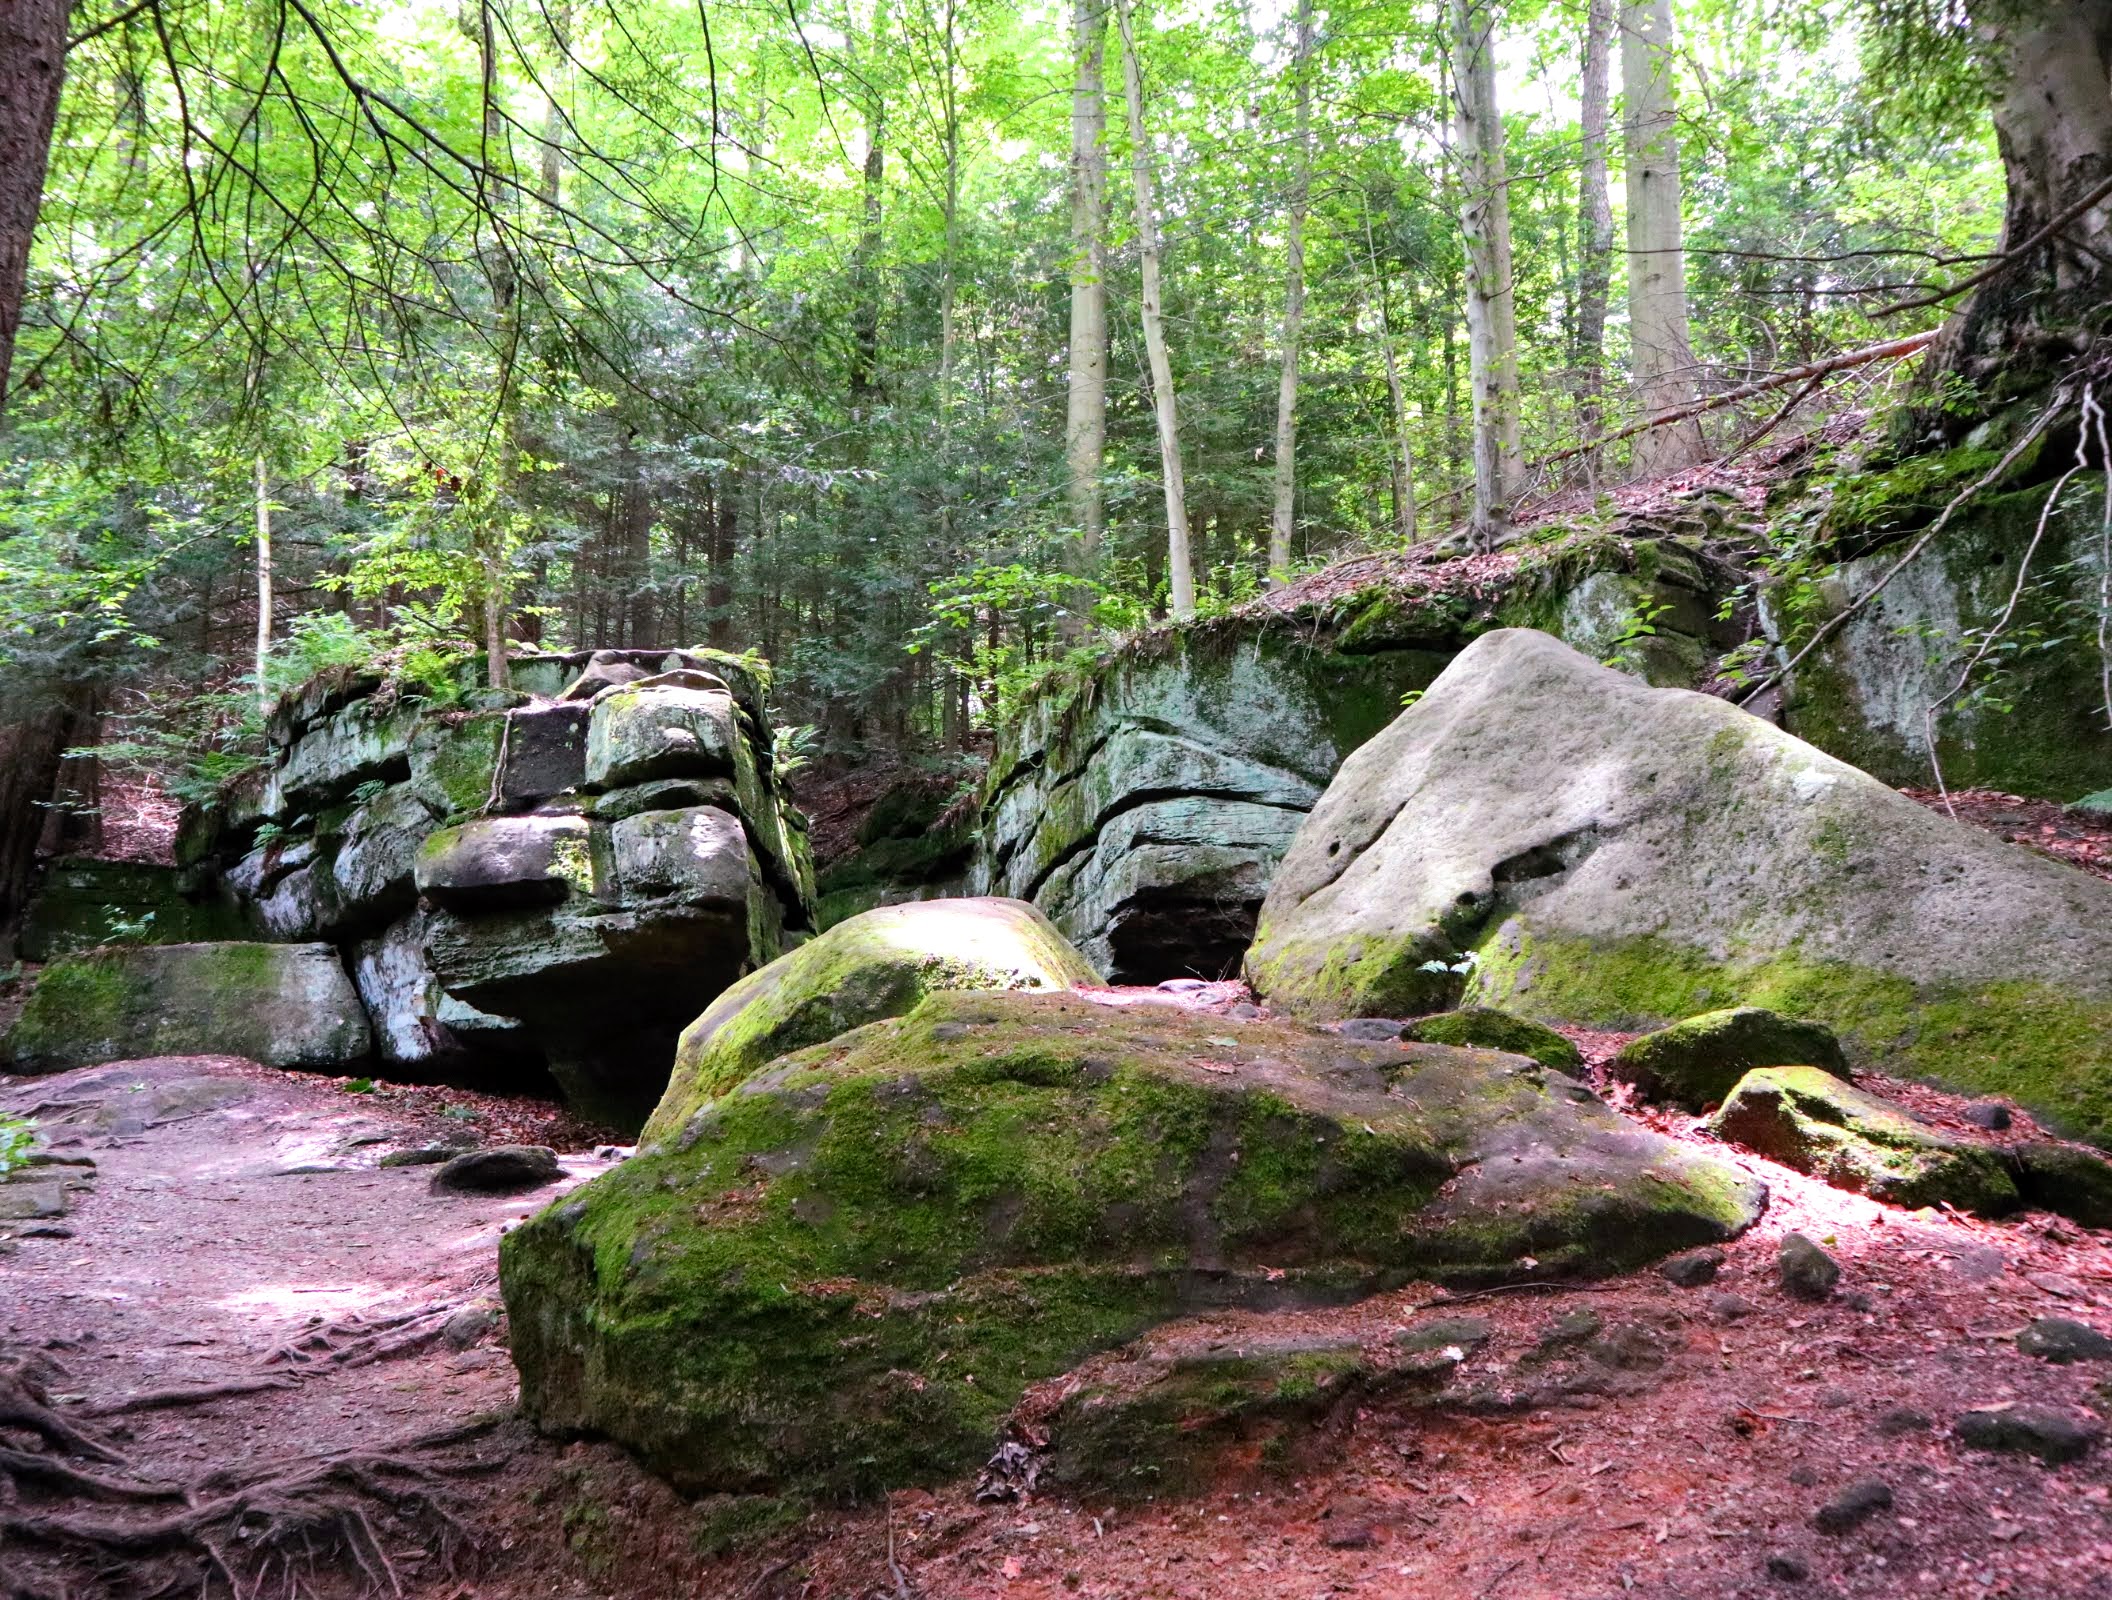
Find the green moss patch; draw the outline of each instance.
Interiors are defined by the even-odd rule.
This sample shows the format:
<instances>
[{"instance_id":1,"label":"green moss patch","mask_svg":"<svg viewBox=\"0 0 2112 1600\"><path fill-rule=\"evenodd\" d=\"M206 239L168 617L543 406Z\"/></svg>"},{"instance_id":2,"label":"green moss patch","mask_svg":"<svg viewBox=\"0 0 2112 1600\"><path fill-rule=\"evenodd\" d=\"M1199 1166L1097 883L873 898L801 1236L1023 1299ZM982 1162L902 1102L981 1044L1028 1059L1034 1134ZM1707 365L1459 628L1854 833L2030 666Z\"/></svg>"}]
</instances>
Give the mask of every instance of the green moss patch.
<instances>
[{"instance_id":1,"label":"green moss patch","mask_svg":"<svg viewBox=\"0 0 2112 1600\"><path fill-rule=\"evenodd\" d=\"M1501 1050L1531 1058L1546 1067L1572 1075L1583 1066L1583 1055L1575 1044L1543 1024L1488 1007L1470 1006L1421 1018L1410 1025L1405 1036L1425 1042Z\"/></svg>"},{"instance_id":2,"label":"green moss patch","mask_svg":"<svg viewBox=\"0 0 2112 1600\"><path fill-rule=\"evenodd\" d=\"M1810 1065L1842 1077L1848 1076L1848 1062L1833 1031L1822 1024L1785 1017L1760 1007L1739 1007L1704 1013L1635 1039L1615 1054L1608 1066L1613 1076L1632 1085L1646 1098L1669 1101L1695 1111L1720 1103L1747 1072L1757 1067Z\"/></svg>"}]
</instances>

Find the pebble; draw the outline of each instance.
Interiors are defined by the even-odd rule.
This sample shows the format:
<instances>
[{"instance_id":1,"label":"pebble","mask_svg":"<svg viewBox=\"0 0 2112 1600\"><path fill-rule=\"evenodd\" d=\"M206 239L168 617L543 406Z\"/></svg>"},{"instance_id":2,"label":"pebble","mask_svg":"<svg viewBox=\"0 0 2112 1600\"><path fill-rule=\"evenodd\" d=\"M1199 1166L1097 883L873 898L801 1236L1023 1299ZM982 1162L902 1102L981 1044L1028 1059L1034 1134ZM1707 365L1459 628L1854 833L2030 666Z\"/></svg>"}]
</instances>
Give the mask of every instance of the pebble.
<instances>
[{"instance_id":1,"label":"pebble","mask_svg":"<svg viewBox=\"0 0 2112 1600\"><path fill-rule=\"evenodd\" d=\"M1782 1288L1794 1297L1810 1301L1823 1301L1831 1295L1840 1277L1840 1268L1830 1255L1801 1233L1792 1232L1784 1236L1778 1254L1778 1269Z\"/></svg>"},{"instance_id":2,"label":"pebble","mask_svg":"<svg viewBox=\"0 0 2112 1600\"><path fill-rule=\"evenodd\" d=\"M1729 1292L1719 1292L1709 1296L1705 1303L1708 1314L1715 1320L1726 1323L1741 1320L1758 1309L1755 1303L1738 1294Z\"/></svg>"},{"instance_id":3,"label":"pebble","mask_svg":"<svg viewBox=\"0 0 2112 1600\"><path fill-rule=\"evenodd\" d=\"M1707 1247L1675 1254L1661 1263L1658 1273L1679 1288L1692 1288L1707 1285L1713 1281L1725 1260L1724 1251L1713 1247Z\"/></svg>"},{"instance_id":4,"label":"pebble","mask_svg":"<svg viewBox=\"0 0 2112 1600\"><path fill-rule=\"evenodd\" d=\"M1262 1013L1260 1007L1248 1002L1236 1002L1227 1009L1226 1015L1235 1020L1247 1021L1260 1019Z\"/></svg>"},{"instance_id":5,"label":"pebble","mask_svg":"<svg viewBox=\"0 0 2112 1600\"><path fill-rule=\"evenodd\" d=\"M429 1145L422 1147L391 1151L380 1158L378 1165L383 1168L393 1168L442 1164L461 1153L458 1149L440 1145Z\"/></svg>"},{"instance_id":6,"label":"pebble","mask_svg":"<svg viewBox=\"0 0 2112 1600\"><path fill-rule=\"evenodd\" d=\"M1817 1470L1809 1465L1799 1464L1791 1469L1787 1476L1790 1482L1799 1487L1815 1487L1820 1480Z\"/></svg>"},{"instance_id":7,"label":"pebble","mask_svg":"<svg viewBox=\"0 0 2112 1600\"><path fill-rule=\"evenodd\" d=\"M1886 1411L1877 1422L1877 1432L1889 1438L1909 1433L1929 1431L1933 1426L1933 1420L1924 1413L1911 1408L1901 1407Z\"/></svg>"},{"instance_id":8,"label":"pebble","mask_svg":"<svg viewBox=\"0 0 2112 1600\"><path fill-rule=\"evenodd\" d=\"M1976 1449L2031 1455L2050 1465L2076 1461L2088 1454L2099 1438L2099 1430L2076 1422L2071 1417L2045 1408L2025 1406L2005 1406L1974 1409L1960 1414L1953 1423L1953 1433L1961 1443Z\"/></svg>"},{"instance_id":9,"label":"pebble","mask_svg":"<svg viewBox=\"0 0 2112 1600\"><path fill-rule=\"evenodd\" d=\"M2060 1317L2041 1317L2017 1335L2016 1345L2021 1352L2058 1364L2080 1361L2112 1360L2112 1338L2080 1322Z\"/></svg>"},{"instance_id":10,"label":"pebble","mask_svg":"<svg viewBox=\"0 0 2112 1600\"><path fill-rule=\"evenodd\" d=\"M497 1327L498 1319L496 1313L489 1308L481 1306L467 1306L453 1314L442 1327L442 1338L455 1351L463 1351L478 1343Z\"/></svg>"},{"instance_id":11,"label":"pebble","mask_svg":"<svg viewBox=\"0 0 2112 1600\"><path fill-rule=\"evenodd\" d=\"M1880 1479L1870 1478L1851 1484L1820 1508L1813 1518L1813 1526L1823 1533L1838 1534L1848 1532L1878 1512L1892 1508L1894 1497L1890 1486Z\"/></svg>"},{"instance_id":12,"label":"pebble","mask_svg":"<svg viewBox=\"0 0 2112 1600\"><path fill-rule=\"evenodd\" d=\"M1177 977L1161 981L1156 987L1163 992L1174 993L1188 993L1200 990L1207 986L1203 980L1191 977Z\"/></svg>"},{"instance_id":13,"label":"pebble","mask_svg":"<svg viewBox=\"0 0 2112 1600\"><path fill-rule=\"evenodd\" d=\"M545 1146L501 1145L456 1156L437 1169L430 1183L435 1192L503 1193L529 1189L556 1181L563 1175L554 1151Z\"/></svg>"},{"instance_id":14,"label":"pebble","mask_svg":"<svg viewBox=\"0 0 2112 1600\"><path fill-rule=\"evenodd\" d=\"M1775 1552L1766 1557L1765 1570L1770 1578L1785 1582L1803 1582L1809 1577L1809 1568L1802 1558L1788 1552Z\"/></svg>"},{"instance_id":15,"label":"pebble","mask_svg":"<svg viewBox=\"0 0 2112 1600\"><path fill-rule=\"evenodd\" d=\"M2006 1131L2012 1126L2013 1118L2009 1107L1997 1101L1974 1102L1964 1108L1962 1114L1965 1120L1977 1127L1990 1131Z\"/></svg>"}]
</instances>

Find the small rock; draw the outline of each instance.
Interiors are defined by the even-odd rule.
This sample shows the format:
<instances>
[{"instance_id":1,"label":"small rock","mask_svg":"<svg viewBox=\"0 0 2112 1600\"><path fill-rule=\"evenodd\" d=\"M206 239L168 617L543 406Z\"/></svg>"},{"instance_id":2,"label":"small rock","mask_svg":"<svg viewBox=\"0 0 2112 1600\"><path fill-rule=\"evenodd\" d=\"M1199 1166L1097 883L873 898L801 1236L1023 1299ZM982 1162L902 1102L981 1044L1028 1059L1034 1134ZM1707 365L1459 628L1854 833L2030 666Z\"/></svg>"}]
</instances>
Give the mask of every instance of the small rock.
<instances>
[{"instance_id":1,"label":"small rock","mask_svg":"<svg viewBox=\"0 0 2112 1600\"><path fill-rule=\"evenodd\" d=\"M2039 1407L2018 1406L1981 1408L1962 1413L1953 1423L1953 1433L1961 1443L1976 1449L2032 1455L2048 1465L2076 1461L2088 1453L2099 1438L2099 1431L2060 1413Z\"/></svg>"},{"instance_id":2,"label":"small rock","mask_svg":"<svg viewBox=\"0 0 2112 1600\"><path fill-rule=\"evenodd\" d=\"M501 1145L456 1156L437 1169L430 1183L434 1192L509 1193L556 1182L563 1174L554 1151L544 1146Z\"/></svg>"},{"instance_id":3,"label":"small rock","mask_svg":"<svg viewBox=\"0 0 2112 1600\"><path fill-rule=\"evenodd\" d=\"M1809 1577L1809 1568L1801 1558L1789 1552L1775 1552L1766 1557L1765 1570L1770 1578L1785 1582L1803 1582Z\"/></svg>"},{"instance_id":4,"label":"small rock","mask_svg":"<svg viewBox=\"0 0 2112 1600\"><path fill-rule=\"evenodd\" d=\"M1871 1295L1861 1290L1851 1290L1841 1296L1841 1303L1857 1313L1869 1314L1875 1311L1877 1303Z\"/></svg>"},{"instance_id":5,"label":"small rock","mask_svg":"<svg viewBox=\"0 0 2112 1600\"><path fill-rule=\"evenodd\" d=\"M1790 1470L1787 1477L1791 1483L1799 1487L1815 1487L1820 1480L1816 1469L1806 1464L1799 1464Z\"/></svg>"},{"instance_id":6,"label":"small rock","mask_svg":"<svg viewBox=\"0 0 2112 1600\"><path fill-rule=\"evenodd\" d=\"M1203 980L1191 977L1178 977L1161 981L1157 986L1159 990L1171 993L1188 993L1198 991L1208 986Z\"/></svg>"},{"instance_id":7,"label":"small rock","mask_svg":"<svg viewBox=\"0 0 2112 1600\"><path fill-rule=\"evenodd\" d=\"M1983 1101L1970 1104L1963 1109L1962 1117L1974 1126L1990 1131L2006 1131L2012 1126L2013 1118L2009 1107L1997 1101Z\"/></svg>"},{"instance_id":8,"label":"small rock","mask_svg":"<svg viewBox=\"0 0 2112 1600\"><path fill-rule=\"evenodd\" d=\"M1371 1548L1376 1543L1376 1533L1368 1522L1352 1521L1330 1526L1323 1536L1323 1543L1327 1548L1341 1550L1363 1550Z\"/></svg>"},{"instance_id":9,"label":"small rock","mask_svg":"<svg viewBox=\"0 0 2112 1600\"><path fill-rule=\"evenodd\" d=\"M2041 1317L2017 1335L2016 1344L2021 1352L2058 1364L2090 1360L2112 1360L2112 1339L2085 1324L2061 1317Z\"/></svg>"},{"instance_id":10,"label":"small rock","mask_svg":"<svg viewBox=\"0 0 2112 1600\"><path fill-rule=\"evenodd\" d=\"M1469 1354L1492 1337L1493 1327L1487 1318L1469 1315L1439 1317L1416 1323L1396 1334L1393 1342L1399 1348L1412 1351L1430 1351L1456 1347Z\"/></svg>"},{"instance_id":11,"label":"small rock","mask_svg":"<svg viewBox=\"0 0 2112 1600\"><path fill-rule=\"evenodd\" d=\"M1227 1009L1226 1015L1235 1020L1247 1021L1260 1019L1262 1013L1260 1007L1248 1002L1237 1002Z\"/></svg>"},{"instance_id":12,"label":"small rock","mask_svg":"<svg viewBox=\"0 0 2112 1600\"><path fill-rule=\"evenodd\" d=\"M1540 1333L1538 1343L1541 1350L1546 1351L1564 1346L1583 1344L1597 1337L1603 1329L1603 1320L1597 1312L1587 1306L1563 1314L1545 1326Z\"/></svg>"},{"instance_id":13,"label":"small rock","mask_svg":"<svg viewBox=\"0 0 2112 1600\"><path fill-rule=\"evenodd\" d=\"M1725 1260L1724 1251L1713 1247L1705 1247L1674 1255L1665 1260L1658 1269L1661 1275L1676 1286L1686 1288L1703 1286L1713 1281Z\"/></svg>"},{"instance_id":14,"label":"small rock","mask_svg":"<svg viewBox=\"0 0 2112 1600\"><path fill-rule=\"evenodd\" d=\"M1782 1239L1778 1256L1778 1268L1783 1289L1796 1298L1816 1302L1828 1299L1840 1278L1840 1267L1822 1248L1800 1233L1791 1232Z\"/></svg>"},{"instance_id":15,"label":"small rock","mask_svg":"<svg viewBox=\"0 0 2112 1600\"><path fill-rule=\"evenodd\" d=\"M457 1351L463 1351L478 1343L497 1327L497 1314L486 1306L468 1306L456 1312L443 1326L442 1337L449 1347Z\"/></svg>"},{"instance_id":16,"label":"small rock","mask_svg":"<svg viewBox=\"0 0 2112 1600\"><path fill-rule=\"evenodd\" d=\"M461 1153L457 1149L441 1145L428 1145L421 1147L391 1151L381 1157L378 1164L381 1169L443 1164Z\"/></svg>"},{"instance_id":17,"label":"small rock","mask_svg":"<svg viewBox=\"0 0 2112 1600\"><path fill-rule=\"evenodd\" d=\"M1714 1320L1726 1323L1741 1320L1758 1309L1755 1303L1738 1294L1729 1292L1718 1292L1709 1296L1705 1303L1706 1310Z\"/></svg>"},{"instance_id":18,"label":"small rock","mask_svg":"<svg viewBox=\"0 0 2112 1600\"><path fill-rule=\"evenodd\" d=\"M1840 1388L1828 1388L1819 1395L1819 1403L1823 1408L1838 1409L1854 1404L1855 1396L1851 1391Z\"/></svg>"},{"instance_id":19,"label":"small rock","mask_svg":"<svg viewBox=\"0 0 2112 1600\"><path fill-rule=\"evenodd\" d=\"M1813 1518L1813 1526L1823 1533L1840 1534L1851 1530L1879 1511L1890 1509L1894 1502L1892 1490L1884 1481L1873 1478L1859 1481L1843 1490L1819 1509Z\"/></svg>"},{"instance_id":20,"label":"small rock","mask_svg":"<svg viewBox=\"0 0 2112 1600\"><path fill-rule=\"evenodd\" d=\"M41 1183L15 1182L0 1187L0 1220L33 1220L62 1216L66 1210L63 1186L57 1182Z\"/></svg>"},{"instance_id":21,"label":"small rock","mask_svg":"<svg viewBox=\"0 0 2112 1600\"><path fill-rule=\"evenodd\" d=\"M1335 1031L1345 1038L1363 1042L1384 1042L1400 1039L1406 1025L1403 1021L1378 1018L1353 1018L1338 1024Z\"/></svg>"},{"instance_id":22,"label":"small rock","mask_svg":"<svg viewBox=\"0 0 2112 1600\"><path fill-rule=\"evenodd\" d=\"M98 1166L94 1159L85 1155L62 1155L50 1150L37 1150L29 1153L24 1159L24 1165L29 1168L59 1166L80 1167L92 1171Z\"/></svg>"},{"instance_id":23,"label":"small rock","mask_svg":"<svg viewBox=\"0 0 2112 1600\"><path fill-rule=\"evenodd\" d=\"M61 1224L47 1222L30 1225L17 1230L17 1237L28 1239L69 1239L74 1237L74 1231L71 1227Z\"/></svg>"},{"instance_id":24,"label":"small rock","mask_svg":"<svg viewBox=\"0 0 2112 1600\"><path fill-rule=\"evenodd\" d=\"M1885 1437L1895 1437L1909 1433L1929 1431L1933 1426L1933 1420L1923 1412L1907 1407L1900 1407L1889 1410L1882 1415L1877 1424L1877 1431Z\"/></svg>"}]
</instances>

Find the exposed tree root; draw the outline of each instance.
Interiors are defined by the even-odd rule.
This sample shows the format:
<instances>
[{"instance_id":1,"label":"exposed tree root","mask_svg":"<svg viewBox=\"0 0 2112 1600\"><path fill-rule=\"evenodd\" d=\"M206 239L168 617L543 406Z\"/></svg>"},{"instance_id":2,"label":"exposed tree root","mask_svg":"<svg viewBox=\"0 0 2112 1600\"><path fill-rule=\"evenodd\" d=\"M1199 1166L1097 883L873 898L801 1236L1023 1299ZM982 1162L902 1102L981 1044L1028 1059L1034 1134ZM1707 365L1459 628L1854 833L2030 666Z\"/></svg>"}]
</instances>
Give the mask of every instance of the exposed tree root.
<instances>
[{"instance_id":1,"label":"exposed tree root","mask_svg":"<svg viewBox=\"0 0 2112 1600\"><path fill-rule=\"evenodd\" d=\"M461 1307L450 1303L373 1319L354 1318L308 1330L267 1353L260 1365L293 1367L360 1366L418 1352L442 1335L448 1319Z\"/></svg>"},{"instance_id":2,"label":"exposed tree root","mask_svg":"<svg viewBox=\"0 0 2112 1600\"><path fill-rule=\"evenodd\" d=\"M148 1391L88 1407L84 1414L97 1418L122 1415L155 1409L174 1409L267 1390L295 1387L299 1380L295 1373L282 1373L192 1387L179 1387Z\"/></svg>"},{"instance_id":3,"label":"exposed tree root","mask_svg":"<svg viewBox=\"0 0 2112 1600\"><path fill-rule=\"evenodd\" d=\"M367 1593L401 1596L403 1580L386 1540L418 1539L450 1578L460 1573L476 1542L445 1491L449 1475L487 1469L487 1462L454 1466L422 1458L490 1431L495 1419L429 1432L387 1446L271 1459L215 1469L182 1486L104 1474L76 1464L84 1460L129 1469L123 1457L52 1411L46 1387L48 1362L30 1358L0 1361L0 1428L34 1435L46 1449L19 1448L0 1439L0 1600L63 1600L59 1593L10 1571L9 1551L31 1545L95 1568L95 1595L193 1593L206 1600L223 1586L232 1600L315 1593L317 1578L332 1567L349 1568ZM356 1329L351 1346L328 1346L331 1361L378 1360L435 1314L423 1312ZM178 1390L137 1397L108 1411L193 1402L207 1390ZM215 1385L215 1394L244 1393L297 1381L290 1373L282 1380ZM27 1505L19 1488L32 1486L58 1498L55 1504ZM93 1512L76 1508L81 1500L101 1502Z\"/></svg>"}]
</instances>

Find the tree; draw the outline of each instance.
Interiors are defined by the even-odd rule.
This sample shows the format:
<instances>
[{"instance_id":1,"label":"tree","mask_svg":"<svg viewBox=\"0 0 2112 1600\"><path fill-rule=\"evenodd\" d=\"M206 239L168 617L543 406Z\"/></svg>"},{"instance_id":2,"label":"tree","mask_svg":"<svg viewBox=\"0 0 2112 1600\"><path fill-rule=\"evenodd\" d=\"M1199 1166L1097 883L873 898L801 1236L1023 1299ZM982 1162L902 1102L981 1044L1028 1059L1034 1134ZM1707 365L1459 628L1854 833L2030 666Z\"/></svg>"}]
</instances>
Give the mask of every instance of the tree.
<instances>
[{"instance_id":1,"label":"tree","mask_svg":"<svg viewBox=\"0 0 2112 1600\"><path fill-rule=\"evenodd\" d=\"M1960 373L1976 385L2012 390L2026 387L2049 366L2072 359L2104 325L2104 309L2112 300L2112 0L1970 0L1968 7L1981 62L1995 89L1994 116L2005 180L2006 200L1998 258L1951 331L1940 366ZM1930 41L1938 53L1956 45L1955 35Z\"/></svg>"},{"instance_id":2,"label":"tree","mask_svg":"<svg viewBox=\"0 0 2112 1600\"><path fill-rule=\"evenodd\" d=\"M1608 185L1607 138L1611 44L1614 28L1614 0L1588 0L1580 77L1580 131L1581 153L1578 214L1578 266L1573 359L1578 371L1580 420L1587 437L1596 433L1602 424L1604 337L1609 295L1613 222Z\"/></svg>"},{"instance_id":3,"label":"tree","mask_svg":"<svg viewBox=\"0 0 2112 1600\"><path fill-rule=\"evenodd\" d=\"M1070 517L1078 532L1078 570L1089 575L1096 566L1105 523L1102 481L1107 430L1108 333L1106 263L1106 116L1103 70L1105 35L1105 0L1074 0L1072 16L1073 77L1070 162L1071 187L1069 369L1066 432L1066 460Z\"/></svg>"},{"instance_id":4,"label":"tree","mask_svg":"<svg viewBox=\"0 0 2112 1600\"><path fill-rule=\"evenodd\" d=\"M1626 205L1631 349L1637 399L1648 414L1689 404L1697 395L1687 302L1671 0L1623 0L1622 57L1626 143ZM1638 476L1654 476L1692 464L1705 452L1697 421L1652 430L1637 437L1634 460Z\"/></svg>"},{"instance_id":5,"label":"tree","mask_svg":"<svg viewBox=\"0 0 2112 1600\"><path fill-rule=\"evenodd\" d=\"M1145 121L1141 69L1138 60L1130 0L1114 0L1122 45L1127 117L1132 149L1133 185L1142 281L1140 316L1147 352L1159 442L1168 537L1168 581L1170 610L1177 619L1193 615L1196 595L1173 379L1165 336L1161 294L1160 253L1151 146Z\"/></svg>"},{"instance_id":6,"label":"tree","mask_svg":"<svg viewBox=\"0 0 2112 1600\"><path fill-rule=\"evenodd\" d=\"M70 0L9 0L0 7L0 404L4 404L25 291L31 244L41 205L64 75Z\"/></svg>"},{"instance_id":7,"label":"tree","mask_svg":"<svg viewBox=\"0 0 2112 1600\"><path fill-rule=\"evenodd\" d=\"M1313 43L1313 0L1299 0L1291 65L1295 106L1292 184L1285 209L1286 281L1275 441L1274 501L1268 567L1272 583L1282 583L1291 563L1296 489L1296 412L1299 382L1300 345L1306 297L1304 238L1311 174L1311 91L1309 64Z\"/></svg>"},{"instance_id":8,"label":"tree","mask_svg":"<svg viewBox=\"0 0 2112 1600\"><path fill-rule=\"evenodd\" d=\"M1523 461L1511 228L1503 126L1497 100L1494 53L1495 0L1449 0L1454 155L1459 170L1461 225L1466 247L1467 275L1466 304L1474 420L1474 502L1469 531L1475 542L1488 549L1508 538L1515 499L1522 485Z\"/></svg>"}]
</instances>

